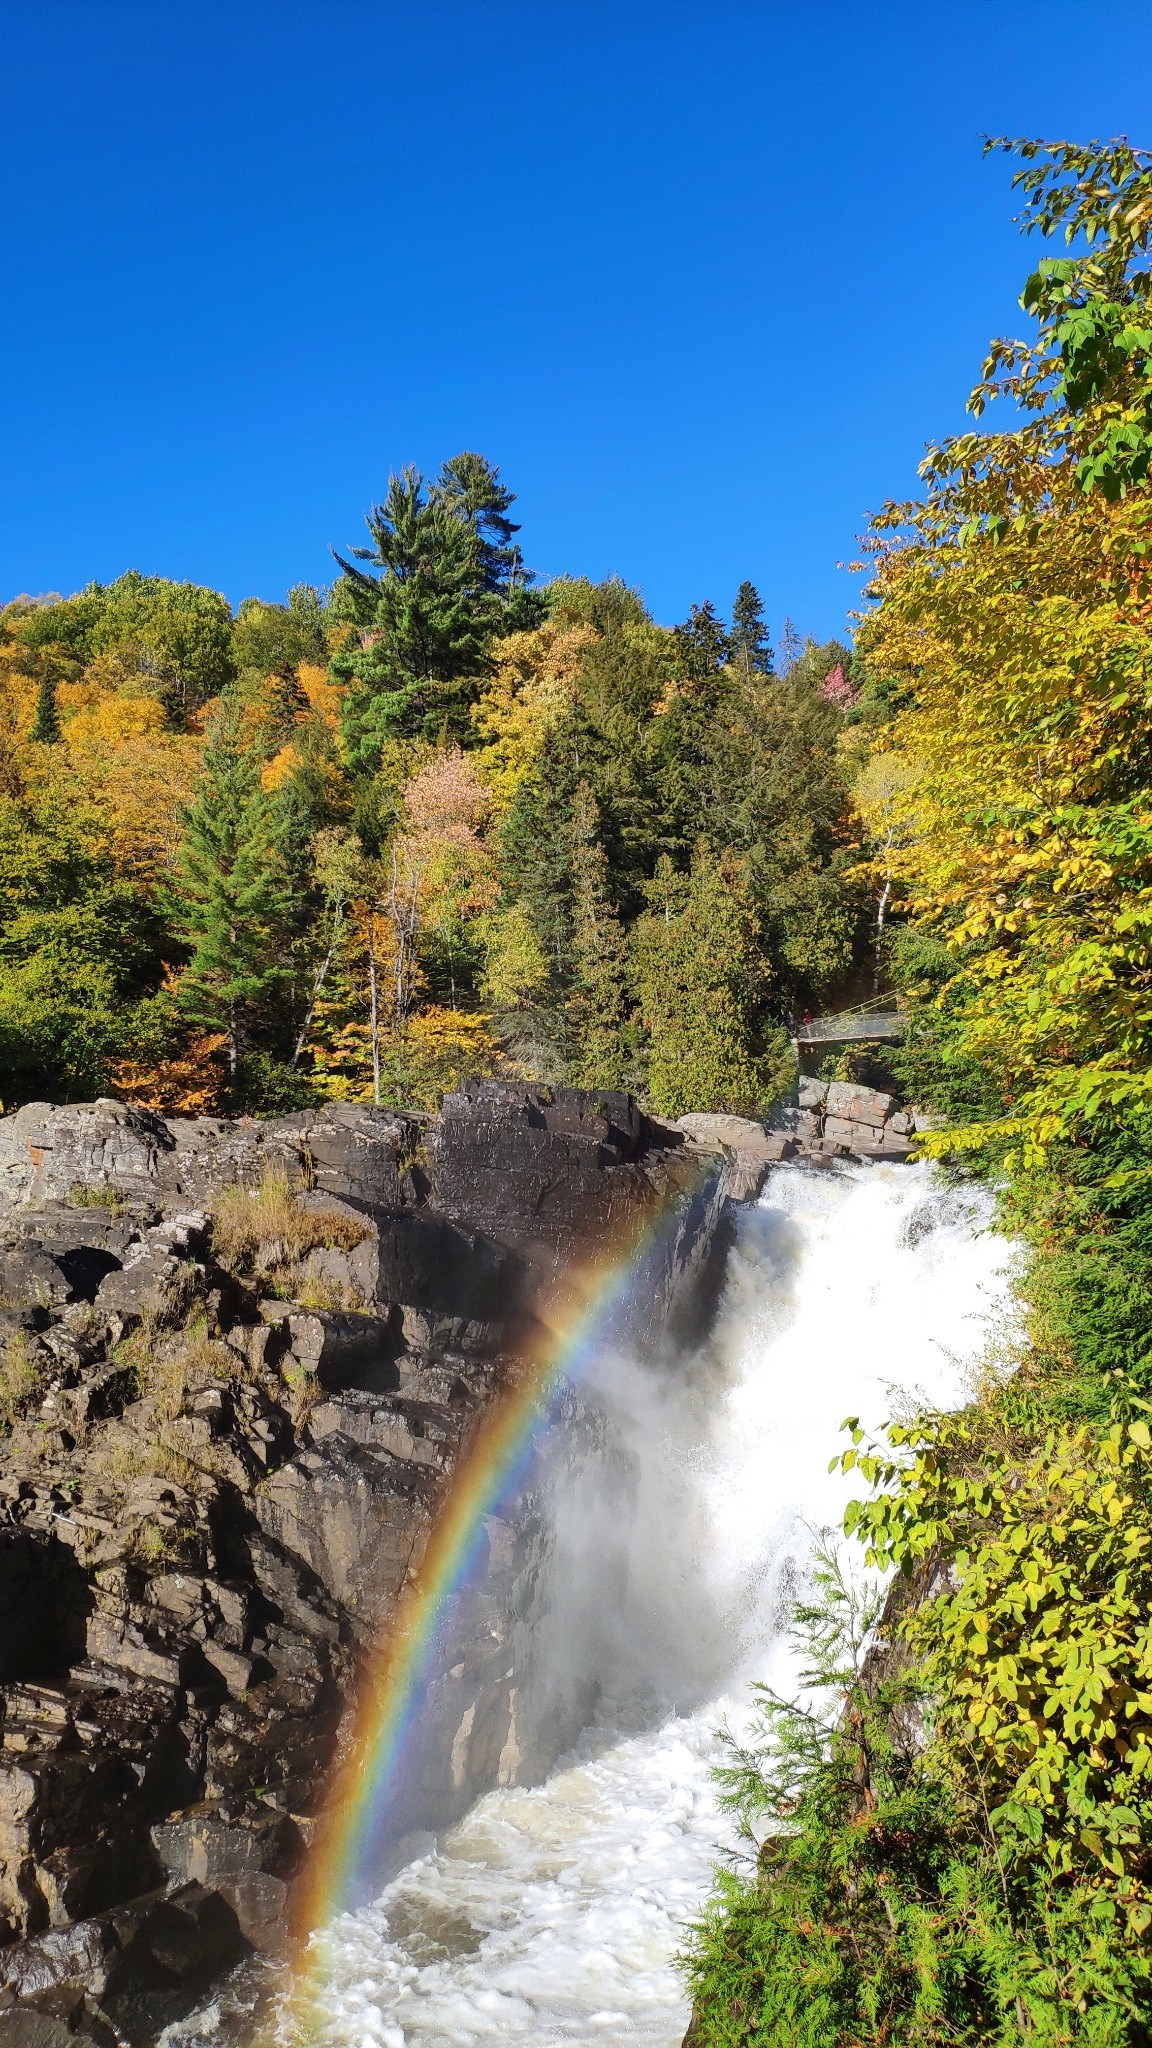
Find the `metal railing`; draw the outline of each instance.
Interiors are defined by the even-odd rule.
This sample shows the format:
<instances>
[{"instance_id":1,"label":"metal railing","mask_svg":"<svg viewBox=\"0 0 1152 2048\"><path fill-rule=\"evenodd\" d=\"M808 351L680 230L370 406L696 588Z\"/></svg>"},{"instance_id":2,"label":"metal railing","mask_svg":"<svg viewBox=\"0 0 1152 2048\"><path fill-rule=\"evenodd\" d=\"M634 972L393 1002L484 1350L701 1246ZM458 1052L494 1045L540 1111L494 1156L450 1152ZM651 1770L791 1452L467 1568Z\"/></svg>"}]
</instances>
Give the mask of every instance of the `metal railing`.
<instances>
[{"instance_id":1,"label":"metal railing","mask_svg":"<svg viewBox=\"0 0 1152 2048\"><path fill-rule=\"evenodd\" d=\"M907 1021L905 1015L896 1008L891 996L874 999L844 1012L829 1016L810 1018L795 1023L794 1042L797 1046L862 1041L894 1041L903 1037Z\"/></svg>"}]
</instances>

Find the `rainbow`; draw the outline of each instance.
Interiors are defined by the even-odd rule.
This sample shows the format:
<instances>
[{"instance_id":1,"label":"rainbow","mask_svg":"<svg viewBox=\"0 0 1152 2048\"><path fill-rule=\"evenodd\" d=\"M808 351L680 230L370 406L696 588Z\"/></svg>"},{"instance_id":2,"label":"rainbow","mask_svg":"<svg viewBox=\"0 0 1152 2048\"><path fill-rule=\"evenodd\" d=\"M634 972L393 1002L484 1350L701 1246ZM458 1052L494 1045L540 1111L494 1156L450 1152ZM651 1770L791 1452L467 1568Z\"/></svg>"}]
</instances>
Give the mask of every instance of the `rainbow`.
<instances>
[{"instance_id":1,"label":"rainbow","mask_svg":"<svg viewBox=\"0 0 1152 2048\"><path fill-rule=\"evenodd\" d=\"M490 1408L462 1458L437 1519L417 1580L406 1591L384 1641L367 1665L361 1685L353 1744L316 1837L301 1887L297 1921L305 1944L288 1999L291 2041L307 2041L327 1971L324 1928L370 1895L380 1849L442 1641L463 1596L482 1574L487 1554L486 1521L524 1488L536 1451L536 1440L562 1389L577 1382L616 1334L619 1317L667 1227L672 1205L692 1190L682 1179L659 1210L633 1232L631 1243L583 1273L568 1277L567 1305L516 1383Z\"/></svg>"}]
</instances>

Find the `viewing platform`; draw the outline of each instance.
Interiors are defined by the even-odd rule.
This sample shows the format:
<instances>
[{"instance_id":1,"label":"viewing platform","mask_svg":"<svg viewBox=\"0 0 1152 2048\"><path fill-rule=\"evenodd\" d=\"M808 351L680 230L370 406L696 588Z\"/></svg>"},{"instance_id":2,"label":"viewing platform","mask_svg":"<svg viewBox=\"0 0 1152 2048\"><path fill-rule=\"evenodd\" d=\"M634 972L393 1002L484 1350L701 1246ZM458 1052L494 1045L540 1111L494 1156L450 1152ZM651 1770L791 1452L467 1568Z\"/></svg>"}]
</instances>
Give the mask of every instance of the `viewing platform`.
<instances>
[{"instance_id":1,"label":"viewing platform","mask_svg":"<svg viewBox=\"0 0 1152 2048\"><path fill-rule=\"evenodd\" d=\"M838 1014L813 1018L796 1023L792 1041L798 1050L824 1045L860 1042L895 1042L903 1038L907 1025L907 1017L895 1007L890 997L883 997Z\"/></svg>"}]
</instances>

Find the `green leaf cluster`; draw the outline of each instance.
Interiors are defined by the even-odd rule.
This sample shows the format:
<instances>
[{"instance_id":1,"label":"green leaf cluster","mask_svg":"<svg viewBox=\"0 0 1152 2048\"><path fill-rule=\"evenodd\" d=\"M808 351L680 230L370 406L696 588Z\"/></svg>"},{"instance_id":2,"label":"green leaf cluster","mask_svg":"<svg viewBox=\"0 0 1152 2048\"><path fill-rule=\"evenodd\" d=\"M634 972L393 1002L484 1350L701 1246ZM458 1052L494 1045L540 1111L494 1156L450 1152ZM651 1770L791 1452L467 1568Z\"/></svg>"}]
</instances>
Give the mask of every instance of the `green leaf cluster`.
<instances>
[{"instance_id":1,"label":"green leaf cluster","mask_svg":"<svg viewBox=\"0 0 1152 2048\"><path fill-rule=\"evenodd\" d=\"M893 1623L878 1620L877 1586L860 1586L825 1540L792 1630L803 1661L795 1700L758 1689L758 1710L750 1735L728 1742L729 1760L719 1773L723 1801L738 1821L742 1848L724 1870L683 1957L695 2007L689 2043L734 2048L935 2048L1031 2042L1042 2048L1147 2048L1152 1966L1145 1945L1117 1938L1119 1909L1101 1888L1006 1855L970 1764L958 1770L938 1742L925 1751L921 1730L928 1705L921 1674L895 1648Z\"/></svg>"}]
</instances>

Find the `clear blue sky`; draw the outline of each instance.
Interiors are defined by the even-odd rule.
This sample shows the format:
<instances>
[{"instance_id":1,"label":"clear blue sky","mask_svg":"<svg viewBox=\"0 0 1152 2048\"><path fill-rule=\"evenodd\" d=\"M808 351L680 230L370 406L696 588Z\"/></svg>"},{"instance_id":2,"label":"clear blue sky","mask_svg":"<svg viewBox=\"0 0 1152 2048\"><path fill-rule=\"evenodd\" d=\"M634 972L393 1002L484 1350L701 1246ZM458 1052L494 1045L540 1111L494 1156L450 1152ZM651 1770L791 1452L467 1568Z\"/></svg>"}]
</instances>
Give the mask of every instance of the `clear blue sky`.
<instances>
[{"instance_id":1,"label":"clear blue sky","mask_svg":"<svg viewBox=\"0 0 1152 2048\"><path fill-rule=\"evenodd\" d=\"M911 487L924 440L957 425L987 337L1023 324L1015 303L1030 257L1011 226L1007 165L980 157L982 131L1152 139L1148 1L1054 0L1037 10L986 0L749 4L734 0L0 0L5 81L0 147L4 287L0 329L0 597L110 579L129 566L210 583L235 600L332 575L326 544L353 544L390 468L480 448L518 492L527 559L542 573L623 574L668 622L708 595L726 611L741 577L759 583L776 634L785 612L820 637L841 629L856 585L841 569L870 507Z\"/></svg>"}]
</instances>

